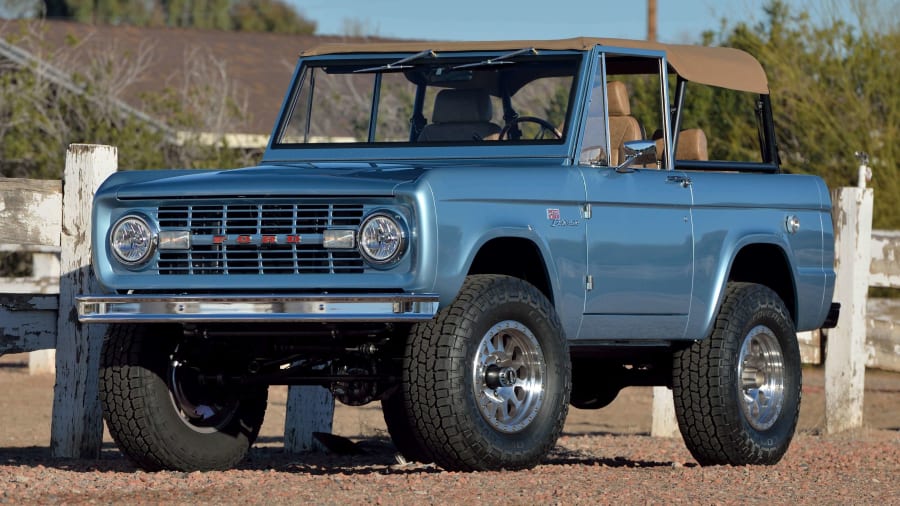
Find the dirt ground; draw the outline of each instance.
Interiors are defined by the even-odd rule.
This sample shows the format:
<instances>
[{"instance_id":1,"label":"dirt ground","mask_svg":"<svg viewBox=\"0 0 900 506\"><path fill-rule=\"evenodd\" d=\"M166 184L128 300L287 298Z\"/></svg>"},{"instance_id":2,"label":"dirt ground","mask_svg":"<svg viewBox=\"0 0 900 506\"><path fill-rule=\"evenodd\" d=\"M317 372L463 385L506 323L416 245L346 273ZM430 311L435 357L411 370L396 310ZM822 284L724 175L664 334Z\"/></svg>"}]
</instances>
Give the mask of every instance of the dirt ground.
<instances>
[{"instance_id":1,"label":"dirt ground","mask_svg":"<svg viewBox=\"0 0 900 506\"><path fill-rule=\"evenodd\" d=\"M430 466L397 467L378 403L362 407L337 406L333 434L355 439L366 455L359 457L285 454L282 450L286 387L271 387L266 420L259 439L247 462L234 471L210 473L142 473L125 460L105 433L101 461L56 461L48 457L54 377L28 375L27 354L0 357L0 503L140 502L209 503L424 504L463 503L562 504L608 502L779 504L791 502L805 504L900 503L900 374L867 370L863 430L837 435L824 435L824 374L821 368L805 367L802 405L798 435L783 462L770 468L698 468L680 440L650 438L651 388L626 388L610 407L594 411L571 409L559 446L544 466L514 473L447 473ZM536 483L547 495L522 494ZM746 491L746 487L774 488L764 493ZM485 494L496 486L512 488ZM685 482L695 488L680 489ZM590 493L577 485L582 481Z\"/></svg>"}]
</instances>

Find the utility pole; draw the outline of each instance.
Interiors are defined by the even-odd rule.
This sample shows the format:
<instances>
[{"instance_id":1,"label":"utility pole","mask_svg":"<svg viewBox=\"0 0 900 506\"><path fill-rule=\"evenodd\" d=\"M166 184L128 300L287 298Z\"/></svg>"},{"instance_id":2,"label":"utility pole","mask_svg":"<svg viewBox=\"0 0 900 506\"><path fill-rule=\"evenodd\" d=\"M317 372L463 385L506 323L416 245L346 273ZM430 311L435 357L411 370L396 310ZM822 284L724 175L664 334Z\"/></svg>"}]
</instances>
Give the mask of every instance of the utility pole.
<instances>
[{"instance_id":1,"label":"utility pole","mask_svg":"<svg viewBox=\"0 0 900 506\"><path fill-rule=\"evenodd\" d=\"M656 0L648 0L648 13L647 36L647 40L652 41L657 41L657 4Z\"/></svg>"}]
</instances>

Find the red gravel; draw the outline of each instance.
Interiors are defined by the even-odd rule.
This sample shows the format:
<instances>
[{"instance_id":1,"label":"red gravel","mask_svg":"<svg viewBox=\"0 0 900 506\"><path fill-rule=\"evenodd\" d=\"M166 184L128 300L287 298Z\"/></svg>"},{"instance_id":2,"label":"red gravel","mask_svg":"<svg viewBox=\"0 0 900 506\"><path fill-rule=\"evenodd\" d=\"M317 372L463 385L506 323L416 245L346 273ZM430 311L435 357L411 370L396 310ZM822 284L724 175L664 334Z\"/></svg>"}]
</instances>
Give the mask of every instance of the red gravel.
<instances>
[{"instance_id":1,"label":"red gravel","mask_svg":"<svg viewBox=\"0 0 900 506\"><path fill-rule=\"evenodd\" d=\"M137 470L107 441L99 461L62 461L49 458L49 427L41 424L49 418L52 378L28 376L26 370L0 366L0 503L19 504L76 503L285 504L594 504L598 503L691 504L900 504L900 374L871 374L866 396L866 430L833 436L818 435L821 412L820 371L804 371L809 388L805 388L800 432L782 463L769 467L698 467L679 439L656 439L640 434L649 428L649 397L646 389L631 389L611 406L595 413L574 410L556 451L537 469L515 472L453 473L422 465L396 465L393 446L384 434L377 403L368 409L341 408L336 418L335 433L355 437L366 454L352 457L320 454L292 455L282 453L278 415L283 412L283 390L273 390L269 416L259 444L239 468L224 472L190 473L170 472L148 473Z\"/></svg>"}]
</instances>

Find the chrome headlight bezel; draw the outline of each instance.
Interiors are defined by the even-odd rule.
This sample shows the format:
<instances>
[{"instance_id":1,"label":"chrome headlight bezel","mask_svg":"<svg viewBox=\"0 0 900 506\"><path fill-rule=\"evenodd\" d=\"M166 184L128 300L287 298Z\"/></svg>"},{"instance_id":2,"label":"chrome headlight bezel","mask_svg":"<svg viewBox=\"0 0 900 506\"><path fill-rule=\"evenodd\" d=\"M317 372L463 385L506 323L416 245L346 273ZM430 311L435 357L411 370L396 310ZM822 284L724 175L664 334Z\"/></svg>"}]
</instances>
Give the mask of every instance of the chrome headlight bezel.
<instances>
[{"instance_id":1,"label":"chrome headlight bezel","mask_svg":"<svg viewBox=\"0 0 900 506\"><path fill-rule=\"evenodd\" d=\"M399 214L390 210L378 209L369 213L362 221L357 234L357 247L364 260L374 267L382 267L394 265L401 259L408 248L409 242L409 229L404 218ZM373 248L370 240L366 239L372 227L381 228L373 232L379 237L379 242L384 246L377 248ZM378 251L386 247L387 252Z\"/></svg>"},{"instance_id":2,"label":"chrome headlight bezel","mask_svg":"<svg viewBox=\"0 0 900 506\"><path fill-rule=\"evenodd\" d=\"M157 249L159 232L153 221L145 215L140 213L128 213L117 220L110 230L107 240L108 246L115 260L127 268L138 268L146 264L153 256ZM136 244L141 250L139 255L126 254L121 246L123 242L120 233L133 236L137 233L142 239L136 242L132 236L129 240L133 248ZM126 231L125 227L130 227Z\"/></svg>"}]
</instances>

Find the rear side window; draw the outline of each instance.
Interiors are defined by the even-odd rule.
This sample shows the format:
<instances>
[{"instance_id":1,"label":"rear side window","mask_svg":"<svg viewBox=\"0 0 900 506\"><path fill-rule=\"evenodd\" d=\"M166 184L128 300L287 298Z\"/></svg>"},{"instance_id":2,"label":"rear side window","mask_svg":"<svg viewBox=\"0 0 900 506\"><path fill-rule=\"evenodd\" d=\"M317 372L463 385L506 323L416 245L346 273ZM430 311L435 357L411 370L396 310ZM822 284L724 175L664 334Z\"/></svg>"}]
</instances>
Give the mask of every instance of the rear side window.
<instances>
[{"instance_id":1,"label":"rear side window","mask_svg":"<svg viewBox=\"0 0 900 506\"><path fill-rule=\"evenodd\" d=\"M763 162L756 110L759 98L756 94L703 85L696 83L687 83L682 114L681 130L700 130L705 135L709 160L740 162Z\"/></svg>"}]
</instances>

